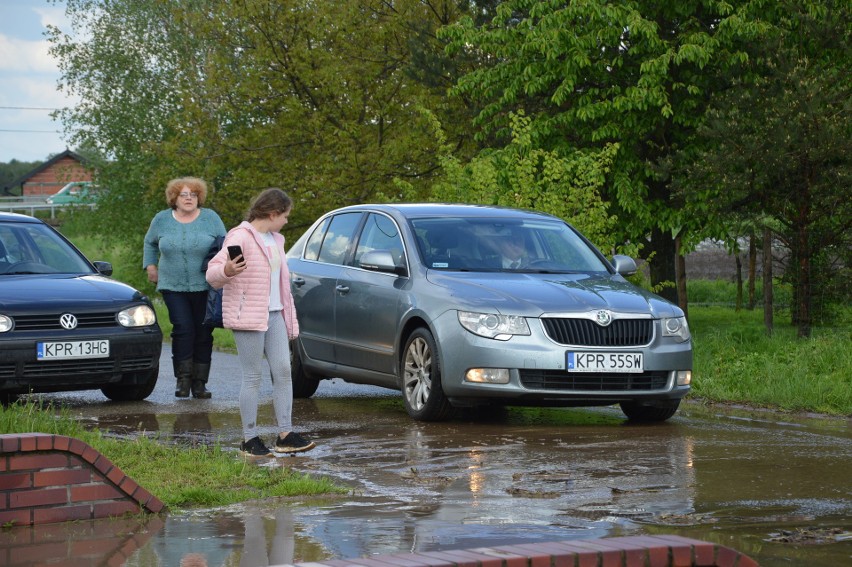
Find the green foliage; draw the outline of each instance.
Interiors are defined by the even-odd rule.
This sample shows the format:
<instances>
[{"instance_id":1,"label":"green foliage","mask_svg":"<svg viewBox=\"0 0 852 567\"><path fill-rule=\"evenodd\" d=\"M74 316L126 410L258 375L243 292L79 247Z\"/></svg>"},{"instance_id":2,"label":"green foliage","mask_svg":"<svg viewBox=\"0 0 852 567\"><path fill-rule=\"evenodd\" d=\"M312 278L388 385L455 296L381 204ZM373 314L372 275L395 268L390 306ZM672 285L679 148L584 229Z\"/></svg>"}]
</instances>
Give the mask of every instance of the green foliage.
<instances>
[{"instance_id":1,"label":"green foliage","mask_svg":"<svg viewBox=\"0 0 852 567\"><path fill-rule=\"evenodd\" d=\"M455 70L435 36L437 28L476 8L452 3L427 5L415 0L396 2L349 0L328 3L200 0L67 0L67 12L77 34L66 34L55 28L50 37L53 53L60 61L65 89L78 94L84 102L60 116L77 141L99 149L104 158L99 169L100 182L111 188L110 217L93 218L91 226L108 239L126 238L134 254L141 255L140 241L154 212L165 207L161 191L170 178L192 174L206 179L215 191L208 202L230 227L239 223L252 197L263 187L278 186L289 192L296 202L287 231L296 235L322 212L343 205L371 200L382 194L394 195L394 178L406 178L423 195L436 168L434 142L416 107L426 105L457 129L452 135L458 148L466 147L462 104L443 96Z\"/></svg>"},{"instance_id":2,"label":"green foliage","mask_svg":"<svg viewBox=\"0 0 852 567\"><path fill-rule=\"evenodd\" d=\"M609 214L609 205L601 197L600 192L618 148L616 143L594 151L576 151L568 156L534 147L530 119L521 112L512 116L512 141L503 148L483 153L464 164L450 150L438 125L434 125L441 147L440 163L443 170L442 180L436 183L432 191L432 200L496 205L530 209L549 213L564 219L586 235L600 248L611 253L616 251L634 255L638 250L634 247L625 251L615 237L619 217Z\"/></svg>"}]
</instances>

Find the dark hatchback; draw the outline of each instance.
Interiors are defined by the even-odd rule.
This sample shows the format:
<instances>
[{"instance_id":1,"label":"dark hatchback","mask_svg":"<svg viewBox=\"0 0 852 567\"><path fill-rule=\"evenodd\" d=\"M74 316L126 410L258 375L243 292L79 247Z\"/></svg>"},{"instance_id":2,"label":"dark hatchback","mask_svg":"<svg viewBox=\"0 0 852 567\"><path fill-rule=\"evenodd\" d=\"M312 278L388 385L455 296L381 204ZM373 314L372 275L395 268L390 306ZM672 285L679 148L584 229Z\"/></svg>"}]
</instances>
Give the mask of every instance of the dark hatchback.
<instances>
[{"instance_id":1,"label":"dark hatchback","mask_svg":"<svg viewBox=\"0 0 852 567\"><path fill-rule=\"evenodd\" d=\"M0 213L0 396L6 401L14 400L19 394L100 389L107 398L118 401L143 400L151 394L157 382L162 344L162 335L151 301L139 291L130 286L110 278L112 267L108 262L91 262L56 230L39 219L19 214Z\"/></svg>"}]
</instances>

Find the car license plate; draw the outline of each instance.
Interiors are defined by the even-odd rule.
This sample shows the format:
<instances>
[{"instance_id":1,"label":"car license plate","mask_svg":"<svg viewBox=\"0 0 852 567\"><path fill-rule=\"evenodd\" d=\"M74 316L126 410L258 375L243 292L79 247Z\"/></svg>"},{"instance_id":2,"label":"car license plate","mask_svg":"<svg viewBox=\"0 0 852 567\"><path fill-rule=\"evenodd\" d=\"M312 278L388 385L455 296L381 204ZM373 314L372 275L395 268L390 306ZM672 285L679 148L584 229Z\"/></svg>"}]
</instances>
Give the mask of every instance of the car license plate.
<instances>
[{"instance_id":1,"label":"car license plate","mask_svg":"<svg viewBox=\"0 0 852 567\"><path fill-rule=\"evenodd\" d=\"M104 358L109 356L110 350L109 340L91 340L87 341L74 341L37 343L37 360L81 359L86 358Z\"/></svg>"},{"instance_id":2,"label":"car license plate","mask_svg":"<svg viewBox=\"0 0 852 567\"><path fill-rule=\"evenodd\" d=\"M628 373L643 372L644 366L643 353L622 353L600 352L566 352L566 368L568 372L599 372Z\"/></svg>"}]
</instances>

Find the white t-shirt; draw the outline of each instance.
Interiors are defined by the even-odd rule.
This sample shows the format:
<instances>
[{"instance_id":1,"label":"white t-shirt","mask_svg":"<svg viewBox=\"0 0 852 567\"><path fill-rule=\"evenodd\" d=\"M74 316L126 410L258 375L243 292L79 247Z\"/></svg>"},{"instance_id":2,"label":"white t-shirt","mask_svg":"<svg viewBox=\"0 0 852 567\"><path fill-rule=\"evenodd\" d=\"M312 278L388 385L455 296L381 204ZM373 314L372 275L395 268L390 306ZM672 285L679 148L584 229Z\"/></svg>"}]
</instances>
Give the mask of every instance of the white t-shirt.
<instances>
[{"instance_id":1,"label":"white t-shirt","mask_svg":"<svg viewBox=\"0 0 852 567\"><path fill-rule=\"evenodd\" d=\"M270 286L269 311L280 311L284 308L281 299L281 291L280 287L281 267L282 258L278 247L272 234L268 232L264 233L260 233L262 239L267 249L267 254L270 261Z\"/></svg>"}]
</instances>

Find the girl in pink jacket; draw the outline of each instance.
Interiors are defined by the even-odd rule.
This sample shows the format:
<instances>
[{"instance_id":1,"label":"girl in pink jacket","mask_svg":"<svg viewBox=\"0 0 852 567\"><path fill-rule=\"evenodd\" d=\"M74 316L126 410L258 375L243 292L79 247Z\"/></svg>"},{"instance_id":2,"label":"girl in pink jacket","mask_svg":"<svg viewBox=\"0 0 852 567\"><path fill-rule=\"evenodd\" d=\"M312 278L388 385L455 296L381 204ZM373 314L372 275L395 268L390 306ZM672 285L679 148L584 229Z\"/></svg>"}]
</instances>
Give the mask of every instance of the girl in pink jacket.
<instances>
[{"instance_id":1,"label":"girl in pink jacket","mask_svg":"<svg viewBox=\"0 0 852 567\"><path fill-rule=\"evenodd\" d=\"M310 450L316 445L292 430L293 397L289 347L289 340L298 336L299 328L290 287L290 279L284 248L284 238L279 232L287 222L292 206L292 200L281 188L264 189L253 201L244 222L228 232L221 250L209 263L206 278L212 287L223 288L223 326L232 329L243 373L239 399L243 433L242 452L252 456L268 456L273 454L257 433L257 418L263 355L269 363L273 385L273 405L279 430L274 446L275 453L289 453ZM229 247L235 252L229 255Z\"/></svg>"}]
</instances>

